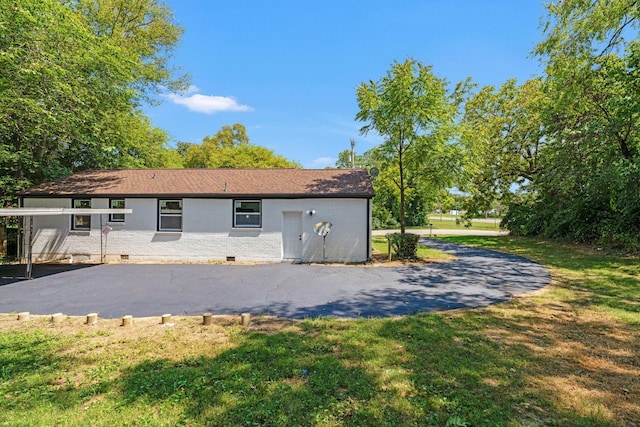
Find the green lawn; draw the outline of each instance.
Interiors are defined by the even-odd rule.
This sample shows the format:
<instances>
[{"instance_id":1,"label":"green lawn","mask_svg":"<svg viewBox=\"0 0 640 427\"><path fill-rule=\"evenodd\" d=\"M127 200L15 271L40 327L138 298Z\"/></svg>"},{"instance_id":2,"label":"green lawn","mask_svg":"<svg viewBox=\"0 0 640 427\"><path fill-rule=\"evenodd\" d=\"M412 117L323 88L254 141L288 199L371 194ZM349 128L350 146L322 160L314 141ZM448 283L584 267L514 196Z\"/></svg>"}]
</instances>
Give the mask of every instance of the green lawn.
<instances>
[{"instance_id":1,"label":"green lawn","mask_svg":"<svg viewBox=\"0 0 640 427\"><path fill-rule=\"evenodd\" d=\"M640 261L550 242L505 237L462 237L446 239L524 255L551 268L555 282L546 290L486 309L433 313L389 319L332 320L313 319L297 322L258 317L247 330L233 319L217 318L213 326L201 326L199 317L174 318L175 326L162 327L157 319L137 320L132 327L121 327L118 320L102 320L97 326L86 326L81 318L69 318L60 324L51 324L46 317L18 323L15 315L0 315L0 426L112 426L119 425L152 426L282 426L427 426L632 426L640 417Z\"/></svg>"},{"instance_id":2,"label":"green lawn","mask_svg":"<svg viewBox=\"0 0 640 427\"><path fill-rule=\"evenodd\" d=\"M459 223L456 221L456 217L448 216L450 217L444 216L441 221L439 217L431 217L427 224L419 226L411 226L407 227L407 230L417 229L422 230L429 230L429 222L432 226L434 231L440 230L459 229L483 230L500 231L500 220L495 220L483 221L473 220L470 227L466 227L463 223Z\"/></svg>"},{"instance_id":3,"label":"green lawn","mask_svg":"<svg viewBox=\"0 0 640 427\"><path fill-rule=\"evenodd\" d=\"M434 262L452 260L456 257L441 251L424 246L419 246L417 253L418 258L428 262ZM383 236L374 236L372 240L372 246L375 253L379 255L379 257L374 256L374 260L378 259L381 260L387 259L389 251L388 242L387 238Z\"/></svg>"},{"instance_id":4,"label":"green lawn","mask_svg":"<svg viewBox=\"0 0 640 427\"><path fill-rule=\"evenodd\" d=\"M455 217L446 218L446 216L441 220L437 217L431 217L429 220L435 230L440 229L460 229L483 230L500 231L500 220L490 220L489 222L473 220L470 227L465 227L464 223L457 223ZM421 227L414 227L421 229L428 229L428 226L423 226Z\"/></svg>"}]
</instances>

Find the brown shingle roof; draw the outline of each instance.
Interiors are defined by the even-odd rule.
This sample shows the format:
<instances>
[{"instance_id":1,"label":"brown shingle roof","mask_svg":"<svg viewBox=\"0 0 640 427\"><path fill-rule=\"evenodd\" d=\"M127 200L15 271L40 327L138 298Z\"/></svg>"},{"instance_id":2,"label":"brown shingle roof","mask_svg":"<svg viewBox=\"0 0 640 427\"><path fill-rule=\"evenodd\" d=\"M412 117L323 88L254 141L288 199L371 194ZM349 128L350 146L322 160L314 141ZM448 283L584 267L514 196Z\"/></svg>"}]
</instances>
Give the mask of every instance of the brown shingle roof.
<instances>
[{"instance_id":1,"label":"brown shingle roof","mask_svg":"<svg viewBox=\"0 0 640 427\"><path fill-rule=\"evenodd\" d=\"M70 176L34 187L21 193L24 196L73 196L114 197L118 196L143 197L147 196L214 197L258 196L263 197L372 197L374 193L369 175L366 170L330 169L149 169L127 170L96 170L80 172Z\"/></svg>"}]
</instances>

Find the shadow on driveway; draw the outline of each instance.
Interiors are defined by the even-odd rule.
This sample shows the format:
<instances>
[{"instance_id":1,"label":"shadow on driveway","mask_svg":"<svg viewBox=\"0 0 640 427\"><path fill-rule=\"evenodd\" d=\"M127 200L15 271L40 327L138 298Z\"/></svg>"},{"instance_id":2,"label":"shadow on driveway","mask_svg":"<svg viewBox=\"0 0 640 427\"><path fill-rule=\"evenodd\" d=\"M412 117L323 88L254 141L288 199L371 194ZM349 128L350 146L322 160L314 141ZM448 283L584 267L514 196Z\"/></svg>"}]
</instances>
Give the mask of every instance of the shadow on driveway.
<instances>
[{"instance_id":1,"label":"shadow on driveway","mask_svg":"<svg viewBox=\"0 0 640 427\"><path fill-rule=\"evenodd\" d=\"M36 279L69 271L77 270L95 266L94 264L33 264L32 269L32 279ZM23 264L0 264L0 286L14 283L26 280L25 278L26 266Z\"/></svg>"},{"instance_id":2,"label":"shadow on driveway","mask_svg":"<svg viewBox=\"0 0 640 427\"><path fill-rule=\"evenodd\" d=\"M37 266L33 280L8 282L0 288L0 312L28 311L35 314L48 314L60 312L70 315L83 315L96 311L103 318L159 316L164 313L179 315L199 315L206 312L217 314L237 314L246 312L298 319L325 316L352 318L397 316L429 311L481 307L507 300L513 296L542 288L552 280L545 267L518 256L431 240L422 240L421 243L455 254L459 260L418 266L381 267L275 264L250 265L162 264L122 264L83 266Z\"/></svg>"}]
</instances>

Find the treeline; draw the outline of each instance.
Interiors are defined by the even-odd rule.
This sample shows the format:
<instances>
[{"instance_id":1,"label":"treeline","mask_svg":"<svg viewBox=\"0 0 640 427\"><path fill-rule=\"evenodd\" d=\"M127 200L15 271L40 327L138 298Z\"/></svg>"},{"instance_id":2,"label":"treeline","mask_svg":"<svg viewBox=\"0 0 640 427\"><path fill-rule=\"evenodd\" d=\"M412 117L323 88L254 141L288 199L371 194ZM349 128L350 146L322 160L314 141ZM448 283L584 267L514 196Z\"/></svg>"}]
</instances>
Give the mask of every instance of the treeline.
<instances>
[{"instance_id":1,"label":"treeline","mask_svg":"<svg viewBox=\"0 0 640 427\"><path fill-rule=\"evenodd\" d=\"M361 132L376 131L385 142L355 158L356 165L379 168L373 212L376 226L419 225L424 223L428 212L447 202L449 188L455 186L468 195L462 207L469 218L503 206L507 213L502 224L514 234L563 238L611 247L640 250L640 42L637 38L640 14L640 5L634 1L583 2L575 0L547 4L547 15L543 25L543 40L533 52L545 66L545 74L522 83L510 80L499 87L479 87L470 79L451 88L448 83L435 77L429 68L414 60L394 63L388 73L378 80L362 84L356 93L360 110L355 119L366 122ZM350 167L351 151L341 152L337 167Z\"/></svg>"},{"instance_id":2,"label":"treeline","mask_svg":"<svg viewBox=\"0 0 640 427\"><path fill-rule=\"evenodd\" d=\"M384 142L351 160L349 151L341 152L337 167L377 167L373 211L375 227L423 225L429 211L451 205L450 188L456 187L467 195L461 208L470 217L499 208L507 212L502 224L516 234L568 238L575 241L640 250L640 43L638 39L640 4L629 0L598 2L568 0L548 4L543 26L543 40L533 52L544 65L544 74L522 83L511 79L498 87L477 85L470 79L453 86L435 74L432 68L412 59L393 63L389 71L378 80L360 84L355 94L363 133L377 133ZM170 147L168 133L153 126L140 107L155 102L162 91L180 91L188 88L188 76L169 66L169 58L184 31L174 20L171 10L159 0L15 0L0 2L0 184L3 207L14 203L18 190L88 168L193 167L300 167L270 150L251 144L242 125L225 126L200 144L178 143L176 148Z\"/></svg>"},{"instance_id":3,"label":"treeline","mask_svg":"<svg viewBox=\"0 0 640 427\"><path fill-rule=\"evenodd\" d=\"M468 177L463 187L474 196L471 208L485 208L490 201L500 197L509 207L503 224L515 234L568 238L574 241L640 250L640 45L637 36L640 5L634 1L584 2L571 0L548 5L548 15L544 24L544 39L533 52L546 66L544 75L520 85L511 80L498 88L483 88L475 92L466 103L462 120L462 143L467 163L475 166L464 170Z\"/></svg>"}]
</instances>

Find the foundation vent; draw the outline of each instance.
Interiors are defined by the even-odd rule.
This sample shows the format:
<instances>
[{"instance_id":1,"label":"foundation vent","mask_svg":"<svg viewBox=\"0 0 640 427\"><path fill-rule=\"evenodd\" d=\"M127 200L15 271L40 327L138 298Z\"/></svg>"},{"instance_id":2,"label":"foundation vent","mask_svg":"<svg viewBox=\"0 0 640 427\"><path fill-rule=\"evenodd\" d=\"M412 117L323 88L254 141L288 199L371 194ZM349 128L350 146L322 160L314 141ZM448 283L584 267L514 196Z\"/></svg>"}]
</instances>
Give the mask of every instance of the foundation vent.
<instances>
[{"instance_id":1,"label":"foundation vent","mask_svg":"<svg viewBox=\"0 0 640 427\"><path fill-rule=\"evenodd\" d=\"M227 262L234 262L236 261L236 257L234 256L227 256L226 259Z\"/></svg>"}]
</instances>

